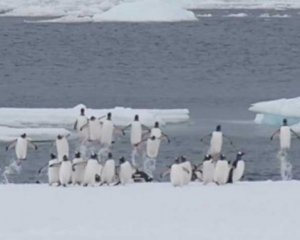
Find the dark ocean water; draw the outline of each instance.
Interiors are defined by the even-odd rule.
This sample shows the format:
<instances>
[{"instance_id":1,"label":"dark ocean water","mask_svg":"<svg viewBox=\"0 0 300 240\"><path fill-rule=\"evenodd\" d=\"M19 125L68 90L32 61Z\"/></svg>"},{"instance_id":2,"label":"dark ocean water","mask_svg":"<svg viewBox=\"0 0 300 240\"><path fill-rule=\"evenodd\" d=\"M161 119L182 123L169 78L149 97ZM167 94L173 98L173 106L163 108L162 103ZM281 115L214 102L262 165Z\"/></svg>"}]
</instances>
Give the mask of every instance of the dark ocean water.
<instances>
[{"instance_id":1,"label":"dark ocean water","mask_svg":"<svg viewBox=\"0 0 300 240\"><path fill-rule=\"evenodd\" d=\"M269 136L276 128L253 125L254 114L247 110L251 103L263 100L298 96L300 87L300 15L295 11L280 11L280 14L290 14L290 18L262 18L256 17L268 10L207 10L203 13L212 13L214 17L200 18L198 22L166 23L98 23L66 24L26 23L23 18L0 17L0 107L72 107L81 102L92 108L106 108L120 106L139 108L189 108L191 113L191 121L186 124L166 126L163 130L171 136L171 144L163 144L158 161L157 175L179 154L184 154L195 163L200 161L208 148L200 144L200 138L214 129L216 124L222 124L224 133L229 136L238 148L246 152L245 160L247 165L245 180L279 179L279 163L276 157L278 142L270 143ZM51 144L42 144L37 152L30 152L28 159L19 175L10 177L17 182L31 182L35 180L36 170L48 161L48 156L51 151ZM300 179L300 143L295 140L290 155L290 159L294 166L294 178ZM116 158L123 154L129 158L130 152L128 137L123 139L114 148ZM1 144L0 156L1 160L0 167L4 168L14 156L13 150L7 154L4 150L5 145ZM247 13L249 17L241 18L222 17L229 13ZM230 160L236 154L230 146L225 145L224 152ZM73 149L77 148L77 142L72 142Z\"/></svg>"}]
</instances>

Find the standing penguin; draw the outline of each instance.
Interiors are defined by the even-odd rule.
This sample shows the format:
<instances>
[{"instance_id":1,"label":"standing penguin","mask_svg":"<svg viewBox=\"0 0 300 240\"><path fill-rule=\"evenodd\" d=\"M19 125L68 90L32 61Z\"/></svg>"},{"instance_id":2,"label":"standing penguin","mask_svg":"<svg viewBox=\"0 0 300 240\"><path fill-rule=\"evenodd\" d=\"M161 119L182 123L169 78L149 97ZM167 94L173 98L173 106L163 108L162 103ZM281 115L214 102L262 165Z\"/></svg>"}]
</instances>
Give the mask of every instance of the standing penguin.
<instances>
[{"instance_id":1,"label":"standing penguin","mask_svg":"<svg viewBox=\"0 0 300 240\"><path fill-rule=\"evenodd\" d=\"M214 181L215 164L211 156L212 155L207 154L203 160L202 167L202 179L204 184L207 184Z\"/></svg>"},{"instance_id":2,"label":"standing penguin","mask_svg":"<svg viewBox=\"0 0 300 240\"><path fill-rule=\"evenodd\" d=\"M58 160L55 154L51 154L50 157L51 159L49 160L48 167L48 182L50 186L59 186L60 184L59 175L61 162Z\"/></svg>"},{"instance_id":3,"label":"standing penguin","mask_svg":"<svg viewBox=\"0 0 300 240\"><path fill-rule=\"evenodd\" d=\"M179 158L177 158L172 165L170 171L170 178L171 184L175 187L179 187L183 186L184 182L183 170L181 166L180 167L180 162Z\"/></svg>"},{"instance_id":4,"label":"standing penguin","mask_svg":"<svg viewBox=\"0 0 300 240\"><path fill-rule=\"evenodd\" d=\"M116 185L120 184L124 185L132 181L133 169L131 165L128 161L126 161L124 157L121 157L119 161L119 171L118 175L119 177L119 181Z\"/></svg>"},{"instance_id":5,"label":"standing penguin","mask_svg":"<svg viewBox=\"0 0 300 240\"><path fill-rule=\"evenodd\" d=\"M69 145L68 141L66 137L61 135L58 135L55 142L56 147L57 151L57 156L59 161L61 161L63 160L63 156L65 156L69 157Z\"/></svg>"},{"instance_id":6,"label":"standing penguin","mask_svg":"<svg viewBox=\"0 0 300 240\"><path fill-rule=\"evenodd\" d=\"M78 116L74 124L74 130L78 130L76 131L78 132L82 142L88 140L88 127L82 128L88 124L88 119L85 115L85 110L86 109L82 108L80 110L80 116Z\"/></svg>"},{"instance_id":7,"label":"standing penguin","mask_svg":"<svg viewBox=\"0 0 300 240\"><path fill-rule=\"evenodd\" d=\"M87 129L88 133L88 141L93 142L99 142L100 144L101 136L102 126L100 122L95 116L91 116L89 120L88 119L88 123L81 127L80 130L83 131L85 129Z\"/></svg>"},{"instance_id":8,"label":"standing penguin","mask_svg":"<svg viewBox=\"0 0 300 240\"><path fill-rule=\"evenodd\" d=\"M183 178L183 185L187 185L191 180L192 176L192 165L190 161L186 161L188 160L183 156L181 156L180 159L180 167L182 168Z\"/></svg>"},{"instance_id":9,"label":"standing penguin","mask_svg":"<svg viewBox=\"0 0 300 240\"><path fill-rule=\"evenodd\" d=\"M87 164L85 169L84 178L83 182L84 186L97 186L100 181L102 168L102 165L99 163L97 154L92 154L90 158L87 162Z\"/></svg>"},{"instance_id":10,"label":"standing penguin","mask_svg":"<svg viewBox=\"0 0 300 240\"><path fill-rule=\"evenodd\" d=\"M75 153L75 158L73 159L72 172L72 181L73 185L77 184L80 185L84 182L83 181L85 171L85 167L87 163L87 161L86 161L81 157L81 153L80 152L76 152L78 153Z\"/></svg>"},{"instance_id":11,"label":"standing penguin","mask_svg":"<svg viewBox=\"0 0 300 240\"><path fill-rule=\"evenodd\" d=\"M274 132L270 138L271 142L272 141L275 135L279 134L280 142L280 150L282 151L286 151L290 149L291 143L291 134L293 134L298 138L296 139L300 139L300 136L288 126L288 124L287 119L283 119L283 121L282 125L279 129Z\"/></svg>"},{"instance_id":12,"label":"standing penguin","mask_svg":"<svg viewBox=\"0 0 300 240\"><path fill-rule=\"evenodd\" d=\"M246 153L239 151L236 156L236 158L233 163L232 162L231 168L229 173L228 182L231 183L238 181L243 177L245 168L245 163L242 157Z\"/></svg>"},{"instance_id":13,"label":"standing penguin","mask_svg":"<svg viewBox=\"0 0 300 240\"><path fill-rule=\"evenodd\" d=\"M214 180L218 185L222 185L227 183L229 175L229 166L228 162L223 154L221 154L220 160L217 161L214 174Z\"/></svg>"},{"instance_id":14,"label":"standing penguin","mask_svg":"<svg viewBox=\"0 0 300 240\"><path fill-rule=\"evenodd\" d=\"M112 153L109 153L108 156L108 158L105 163L102 170L101 179L101 184L105 184L109 185L109 184L113 183L113 182L115 178L115 160L113 158Z\"/></svg>"},{"instance_id":15,"label":"standing penguin","mask_svg":"<svg viewBox=\"0 0 300 240\"><path fill-rule=\"evenodd\" d=\"M221 125L217 125L215 131L214 131L210 134L200 139L202 140L199 141L203 142L204 138L208 136L210 136L211 137L209 146L208 153L207 154L211 155L213 159L215 159L219 158L219 156L222 150L223 142L224 135L221 130ZM231 145L233 145L232 141L230 140L229 140ZM228 140L229 138L226 137Z\"/></svg>"},{"instance_id":16,"label":"standing penguin","mask_svg":"<svg viewBox=\"0 0 300 240\"><path fill-rule=\"evenodd\" d=\"M71 183L72 171L72 164L71 162L66 155L64 155L62 160L59 172L59 180L62 186L66 187L67 185L67 184Z\"/></svg>"},{"instance_id":17,"label":"standing penguin","mask_svg":"<svg viewBox=\"0 0 300 240\"><path fill-rule=\"evenodd\" d=\"M6 150L8 150L14 147L15 147L15 151L18 162L20 165L22 160L26 160L27 156L27 154L28 146L33 148L33 149L37 150L37 146L32 143L31 142L27 137L27 136L25 133L23 134L15 140L9 145L6 148Z\"/></svg>"}]
</instances>

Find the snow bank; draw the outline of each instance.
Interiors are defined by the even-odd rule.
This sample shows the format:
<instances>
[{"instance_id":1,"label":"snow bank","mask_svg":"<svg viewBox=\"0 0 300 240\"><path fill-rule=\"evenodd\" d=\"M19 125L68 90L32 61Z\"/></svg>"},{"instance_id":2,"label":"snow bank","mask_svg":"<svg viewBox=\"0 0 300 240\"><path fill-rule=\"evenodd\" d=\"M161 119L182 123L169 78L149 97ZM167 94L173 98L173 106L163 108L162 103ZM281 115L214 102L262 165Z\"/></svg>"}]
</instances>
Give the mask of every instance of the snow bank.
<instances>
[{"instance_id":1,"label":"snow bank","mask_svg":"<svg viewBox=\"0 0 300 240\"><path fill-rule=\"evenodd\" d=\"M144 0L142 1L135 1L121 4L102 14L94 16L93 19L95 22L108 21L134 22L141 22L158 21L162 22L185 21L193 21L197 20L193 12L184 9L176 4L172 4L170 1L160 0Z\"/></svg>"},{"instance_id":2,"label":"snow bank","mask_svg":"<svg viewBox=\"0 0 300 240\"><path fill-rule=\"evenodd\" d=\"M62 135L66 135L70 134L70 132L63 128L13 128L0 126L0 141L8 142L13 140L20 136L21 134L26 133L31 140L38 141L47 141L54 140L59 134Z\"/></svg>"},{"instance_id":3,"label":"snow bank","mask_svg":"<svg viewBox=\"0 0 300 240\"><path fill-rule=\"evenodd\" d=\"M25 127L58 126L72 128L75 121L80 112L80 108L87 108L81 104L73 108L34 109L35 108L0 108L0 125L4 125L12 127ZM135 114L139 114L141 122L148 126L153 126L155 121L159 121L161 124L176 123L184 122L189 120L189 109L136 109L120 107L116 107L112 109L86 109L86 113L88 117L93 116L100 117L105 115L111 111L113 120L116 125L125 126L132 122Z\"/></svg>"},{"instance_id":4,"label":"snow bank","mask_svg":"<svg viewBox=\"0 0 300 240\"><path fill-rule=\"evenodd\" d=\"M213 185L204 186L199 183L193 184L183 188L174 188L168 183L133 184L125 186L90 188L77 187L63 188L48 187L47 185L0 185L1 204L0 209L2 217L0 219L0 239L29 240L59 240L68 239L77 240L82 239L93 240L104 239L143 240L164 239L194 239L217 240L223 239L238 240L267 240L298 239L299 233L298 219L300 214L299 206L300 196L300 181L272 182L267 182L243 182L233 185L217 186Z\"/></svg>"},{"instance_id":5,"label":"snow bank","mask_svg":"<svg viewBox=\"0 0 300 240\"><path fill-rule=\"evenodd\" d=\"M256 123L260 124L264 124L281 125L282 121L283 118L287 118L290 125L291 124L295 124L300 123L300 97L295 98L287 99L286 98L275 100L269 101L265 101L252 104L249 110L253 112L257 113L255 120Z\"/></svg>"}]
</instances>

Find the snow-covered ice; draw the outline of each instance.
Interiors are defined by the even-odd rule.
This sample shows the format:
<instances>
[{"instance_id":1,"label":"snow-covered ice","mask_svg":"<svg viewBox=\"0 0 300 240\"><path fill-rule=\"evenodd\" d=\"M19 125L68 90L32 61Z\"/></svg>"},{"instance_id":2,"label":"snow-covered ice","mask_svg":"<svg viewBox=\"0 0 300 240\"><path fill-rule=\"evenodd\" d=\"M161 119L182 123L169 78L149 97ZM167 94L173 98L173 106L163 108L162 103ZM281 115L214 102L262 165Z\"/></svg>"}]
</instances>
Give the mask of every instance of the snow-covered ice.
<instances>
[{"instance_id":1,"label":"snow-covered ice","mask_svg":"<svg viewBox=\"0 0 300 240\"><path fill-rule=\"evenodd\" d=\"M14 184L0 185L1 204L0 233L0 239L7 240L54 240L78 239L94 240L103 239L107 240L114 239L134 240L173 239L238 240L269 240L298 239L299 235L298 221L300 213L299 205L300 199L300 181L273 182L267 181L265 182L242 182L231 185L220 186L212 185L204 186L200 183L195 183L183 188L173 188L170 183L131 184L126 186L89 188L79 187L56 188L45 185L12 185Z\"/></svg>"},{"instance_id":2,"label":"snow-covered ice","mask_svg":"<svg viewBox=\"0 0 300 240\"><path fill-rule=\"evenodd\" d=\"M249 15L245 13L231 13L233 14L229 14L224 17L234 17L241 18L239 17L243 18L241 17L246 17Z\"/></svg>"}]
</instances>

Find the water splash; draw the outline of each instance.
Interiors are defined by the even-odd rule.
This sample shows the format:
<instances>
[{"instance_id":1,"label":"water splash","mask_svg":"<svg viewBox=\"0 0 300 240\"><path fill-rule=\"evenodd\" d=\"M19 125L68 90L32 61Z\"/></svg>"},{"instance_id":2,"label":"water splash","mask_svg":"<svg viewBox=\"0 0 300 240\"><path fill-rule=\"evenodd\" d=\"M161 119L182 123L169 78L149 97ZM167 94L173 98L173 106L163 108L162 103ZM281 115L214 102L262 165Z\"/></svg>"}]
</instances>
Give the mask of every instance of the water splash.
<instances>
[{"instance_id":1,"label":"water splash","mask_svg":"<svg viewBox=\"0 0 300 240\"><path fill-rule=\"evenodd\" d=\"M293 167L291 163L288 158L288 152L285 150L280 150L277 155L278 160L280 161L280 171L282 180L291 180L293 176L292 173L292 169Z\"/></svg>"},{"instance_id":2,"label":"water splash","mask_svg":"<svg viewBox=\"0 0 300 240\"><path fill-rule=\"evenodd\" d=\"M2 174L5 183L9 183L8 176L11 175L16 174L20 174L22 169L22 167L21 162L14 160L7 166L6 165Z\"/></svg>"}]
</instances>

